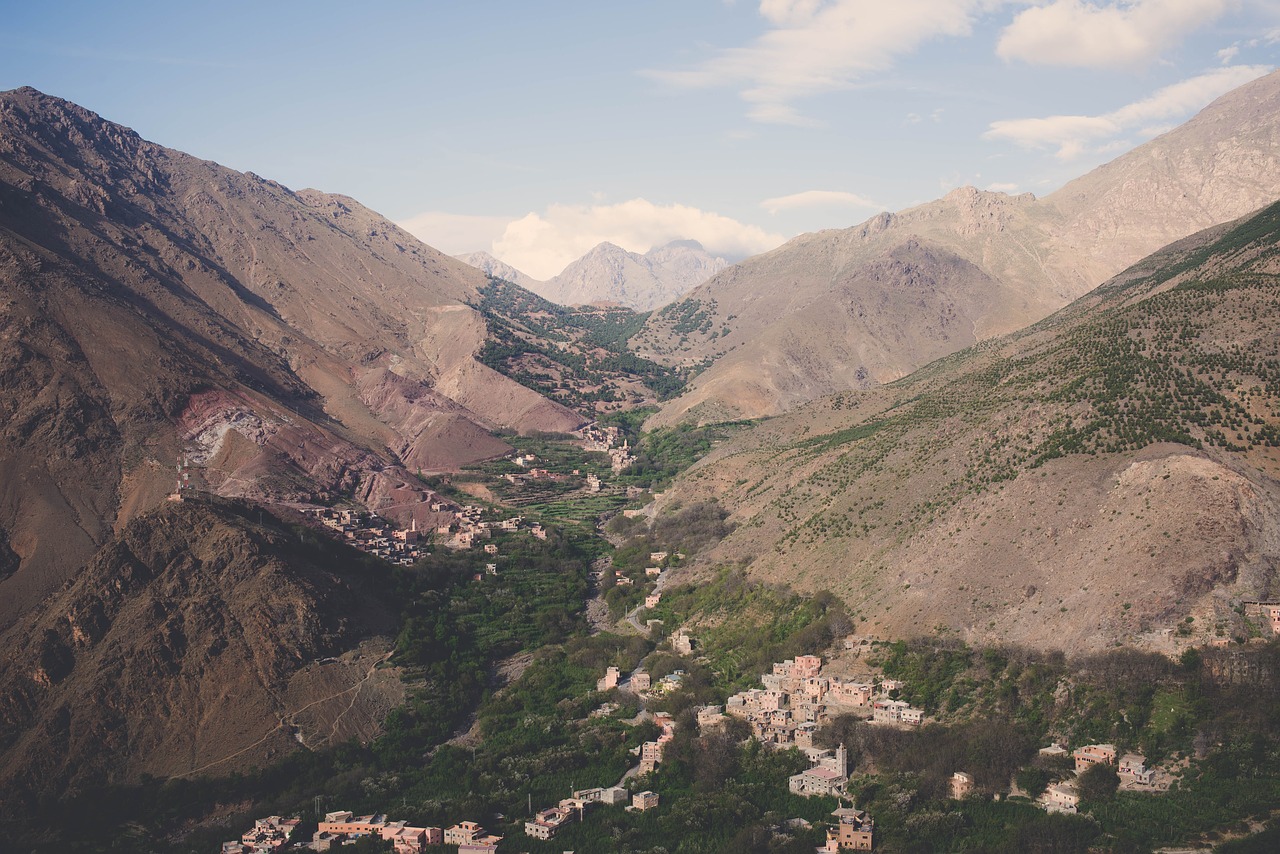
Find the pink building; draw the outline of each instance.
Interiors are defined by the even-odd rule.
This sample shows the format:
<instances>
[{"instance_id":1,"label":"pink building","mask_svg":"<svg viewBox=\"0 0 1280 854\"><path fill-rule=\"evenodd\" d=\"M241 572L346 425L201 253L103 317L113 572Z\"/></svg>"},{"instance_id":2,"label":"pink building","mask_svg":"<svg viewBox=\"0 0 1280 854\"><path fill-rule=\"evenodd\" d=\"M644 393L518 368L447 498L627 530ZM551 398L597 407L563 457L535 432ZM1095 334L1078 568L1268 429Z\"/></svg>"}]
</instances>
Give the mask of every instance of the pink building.
<instances>
[{"instance_id":1,"label":"pink building","mask_svg":"<svg viewBox=\"0 0 1280 854\"><path fill-rule=\"evenodd\" d=\"M1097 744L1093 745L1087 745L1077 749L1073 753L1076 773L1080 773L1093 764L1115 764L1117 757L1117 751L1115 746L1110 744Z\"/></svg>"}]
</instances>

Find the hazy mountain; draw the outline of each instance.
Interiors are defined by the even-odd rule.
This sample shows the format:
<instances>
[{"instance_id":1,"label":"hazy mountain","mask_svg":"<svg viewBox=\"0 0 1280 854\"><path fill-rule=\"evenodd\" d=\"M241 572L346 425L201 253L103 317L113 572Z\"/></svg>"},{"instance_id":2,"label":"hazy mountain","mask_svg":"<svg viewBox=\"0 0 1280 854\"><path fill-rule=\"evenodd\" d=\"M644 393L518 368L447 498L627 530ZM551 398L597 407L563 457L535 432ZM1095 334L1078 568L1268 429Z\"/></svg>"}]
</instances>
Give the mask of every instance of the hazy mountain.
<instances>
[{"instance_id":1,"label":"hazy mountain","mask_svg":"<svg viewBox=\"0 0 1280 854\"><path fill-rule=\"evenodd\" d=\"M529 288L552 301L564 305L599 303L615 303L641 311L647 311L677 299L727 266L725 259L712 256L695 240L681 240L656 247L643 255L627 251L611 243L601 243L546 283Z\"/></svg>"},{"instance_id":2,"label":"hazy mountain","mask_svg":"<svg viewBox=\"0 0 1280 854\"><path fill-rule=\"evenodd\" d=\"M513 283L536 293L541 293L540 288L544 287L545 283L526 274L512 266L501 261L487 252L477 251L453 257L492 276Z\"/></svg>"},{"instance_id":3,"label":"hazy mountain","mask_svg":"<svg viewBox=\"0 0 1280 854\"><path fill-rule=\"evenodd\" d=\"M713 362L685 394L667 404L655 419L658 424L689 418L705 421L774 414L824 394L893 380L940 356L1040 319L1159 247L1210 225L1247 214L1280 196L1280 75L1279 71L1225 95L1187 123L1040 199L961 188L936 201L895 214L881 214L854 228L807 234L722 272L683 299L656 312L631 344L637 353L674 365Z\"/></svg>"},{"instance_id":4,"label":"hazy mountain","mask_svg":"<svg viewBox=\"0 0 1280 854\"><path fill-rule=\"evenodd\" d=\"M199 507L156 511L175 482L175 462L188 458L202 490L270 502L350 496L394 518L431 522L430 494L412 473L453 468L509 450L492 429L565 431L583 419L475 359L490 339L485 318L471 306L489 279L477 270L434 251L351 199L282 185L161 147L80 107L27 88L0 94L0 627L12 652L0 674L1 770L45 768L62 780L67 717L56 710L76 708L77 733L106 733L119 717L131 721L126 745L107 739L121 771L176 768L157 758L169 724L185 726L207 714L250 723L271 715L265 696L278 696L317 654L351 649L367 632L321 624L339 580L309 581L315 565L290 561L240 516ZM164 680L201 672L213 648L243 652L258 687L215 702L204 687ZM167 652L135 662L101 646L105 637L146 646L168 628ZM218 742L229 751L244 748L262 733L219 725ZM149 682L153 691L170 691L161 717L133 687ZM281 621L238 643L250 621ZM91 684L120 689L106 701ZM239 767L259 762L242 752Z\"/></svg>"},{"instance_id":5,"label":"hazy mountain","mask_svg":"<svg viewBox=\"0 0 1280 854\"><path fill-rule=\"evenodd\" d=\"M739 526L712 557L746 562L755 576L838 592L858 615L861 631L899 637L938 631L978 643L1008 641L1069 650L1101 649L1120 641L1172 652L1181 632L1191 644L1248 633L1231 603L1280 594L1280 318L1275 309L1280 259L1279 203L1250 218L1188 238L1151 257L1067 308L1026 330L965 349L889 385L827 396L738 435L678 481L667 501L716 497L730 507Z\"/></svg>"}]
</instances>

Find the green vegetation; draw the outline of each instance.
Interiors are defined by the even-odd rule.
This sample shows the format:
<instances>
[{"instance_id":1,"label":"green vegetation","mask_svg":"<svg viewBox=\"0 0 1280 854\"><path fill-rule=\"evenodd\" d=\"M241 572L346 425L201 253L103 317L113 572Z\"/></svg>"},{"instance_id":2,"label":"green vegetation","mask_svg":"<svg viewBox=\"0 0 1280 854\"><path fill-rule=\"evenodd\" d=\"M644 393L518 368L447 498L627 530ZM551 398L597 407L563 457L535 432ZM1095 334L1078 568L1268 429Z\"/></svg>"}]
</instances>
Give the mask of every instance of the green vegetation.
<instances>
[{"instance_id":1,"label":"green vegetation","mask_svg":"<svg viewBox=\"0 0 1280 854\"><path fill-rule=\"evenodd\" d=\"M634 405L645 401L623 394L622 384L637 381L660 401L676 396L684 389L688 374L633 355L627 348L627 341L642 327L647 316L625 308L561 307L501 279L492 278L480 290L480 299L475 307L485 318L491 336L477 357L482 363L537 391L572 408L593 409L597 402Z\"/></svg>"},{"instance_id":2,"label":"green vegetation","mask_svg":"<svg viewBox=\"0 0 1280 854\"><path fill-rule=\"evenodd\" d=\"M649 614L670 626L694 623L700 652L715 676L715 686L727 694L758 682L761 672L767 672L773 662L826 648L832 641L849 633L853 625L840 600L825 591L811 598L749 581L738 568L723 568L711 581L665 589L659 606Z\"/></svg>"}]
</instances>

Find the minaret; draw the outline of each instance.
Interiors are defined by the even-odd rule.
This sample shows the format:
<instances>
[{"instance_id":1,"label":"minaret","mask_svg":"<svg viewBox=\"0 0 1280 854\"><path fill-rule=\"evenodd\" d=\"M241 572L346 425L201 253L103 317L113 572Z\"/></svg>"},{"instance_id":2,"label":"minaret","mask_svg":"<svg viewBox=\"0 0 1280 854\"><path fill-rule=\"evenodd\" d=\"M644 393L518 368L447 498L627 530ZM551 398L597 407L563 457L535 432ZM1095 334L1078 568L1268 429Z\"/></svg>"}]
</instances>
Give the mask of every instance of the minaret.
<instances>
[{"instance_id":1,"label":"minaret","mask_svg":"<svg viewBox=\"0 0 1280 854\"><path fill-rule=\"evenodd\" d=\"M838 746L835 754L836 768L835 770L839 773L841 777L848 777L847 758L847 752L843 743Z\"/></svg>"}]
</instances>

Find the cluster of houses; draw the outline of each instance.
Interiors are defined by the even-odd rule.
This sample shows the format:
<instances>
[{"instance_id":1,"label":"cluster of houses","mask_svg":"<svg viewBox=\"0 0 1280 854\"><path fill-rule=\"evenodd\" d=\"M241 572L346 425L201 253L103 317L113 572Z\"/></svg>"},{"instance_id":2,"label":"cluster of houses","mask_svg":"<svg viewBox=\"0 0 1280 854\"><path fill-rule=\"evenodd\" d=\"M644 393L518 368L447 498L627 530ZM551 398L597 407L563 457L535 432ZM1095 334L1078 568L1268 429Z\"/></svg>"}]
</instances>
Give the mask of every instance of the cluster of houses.
<instances>
[{"instance_id":1,"label":"cluster of houses","mask_svg":"<svg viewBox=\"0 0 1280 854\"><path fill-rule=\"evenodd\" d=\"M367 553L379 556L391 562L410 567L422 556L424 544L415 520L409 529L399 529L374 514L348 508L341 509L320 507L304 511L349 544Z\"/></svg>"},{"instance_id":2,"label":"cluster of houses","mask_svg":"<svg viewBox=\"0 0 1280 854\"><path fill-rule=\"evenodd\" d=\"M784 746L812 747L812 734L836 714L871 710L873 723L917 726L923 722L924 713L905 702L890 698L890 694L905 687L901 681L886 679L877 684L870 680L854 680L822 675L822 659L812 654L773 664L772 672L761 677L763 688L749 689L729 698L726 705L726 713L748 720L755 737L764 743Z\"/></svg>"},{"instance_id":3,"label":"cluster of houses","mask_svg":"<svg viewBox=\"0 0 1280 854\"><path fill-rule=\"evenodd\" d=\"M1071 753L1077 775L1093 765L1115 765L1122 784L1130 788L1149 789L1155 787L1155 770L1146 767L1144 756L1132 753L1118 755L1117 748L1111 744L1093 744L1080 747ZM1080 797L1073 780L1068 780L1049 785L1037 802L1049 812L1077 813ZM1068 752L1059 744L1039 750L1042 756L1065 756Z\"/></svg>"},{"instance_id":4,"label":"cluster of houses","mask_svg":"<svg viewBox=\"0 0 1280 854\"><path fill-rule=\"evenodd\" d=\"M467 504L455 512L453 520L435 529L436 541L451 549L464 550L473 548L479 540L490 539L495 531L513 533L526 528L535 538L543 540L547 539L547 530L541 525L536 523L526 524L524 517L518 515L500 520L486 520L482 518L484 513L483 508ZM497 554L497 545L485 544L485 551L490 554Z\"/></svg>"},{"instance_id":5,"label":"cluster of houses","mask_svg":"<svg viewBox=\"0 0 1280 854\"><path fill-rule=\"evenodd\" d=\"M658 807L659 795L649 791L632 794L621 786L604 788L592 788L574 791L572 797L561 800L557 806L538 811L533 818L525 822L524 829L525 834L538 840L551 840L566 825L575 821L583 821L587 813L597 807L624 805L629 810L646 810Z\"/></svg>"},{"instance_id":6,"label":"cluster of houses","mask_svg":"<svg viewBox=\"0 0 1280 854\"><path fill-rule=\"evenodd\" d=\"M428 846L455 845L461 854L495 854L502 837L490 834L478 823L465 821L446 829L435 827L414 827L403 821L391 821L384 815L355 816L351 811L333 811L325 815L311 841L294 846L294 850L328 851L335 846L369 835L392 843L395 854L421 854ZM300 819L281 819L278 815L255 821L254 828L244 834L241 841L223 843L223 854L265 854L290 848L293 831L300 823Z\"/></svg>"},{"instance_id":7,"label":"cluster of houses","mask_svg":"<svg viewBox=\"0 0 1280 854\"><path fill-rule=\"evenodd\" d=\"M286 819L279 816L271 816L266 818L257 819L253 827L242 835L240 840L224 842L222 848L223 854L266 854L281 850L288 846L295 830L301 820L296 818Z\"/></svg>"},{"instance_id":8,"label":"cluster of houses","mask_svg":"<svg viewBox=\"0 0 1280 854\"><path fill-rule=\"evenodd\" d=\"M628 467L635 461L635 457L631 454L628 442L617 427L609 426L590 425L579 431L583 441L583 449L589 452L603 452L610 456L613 473L619 473Z\"/></svg>"}]
</instances>

